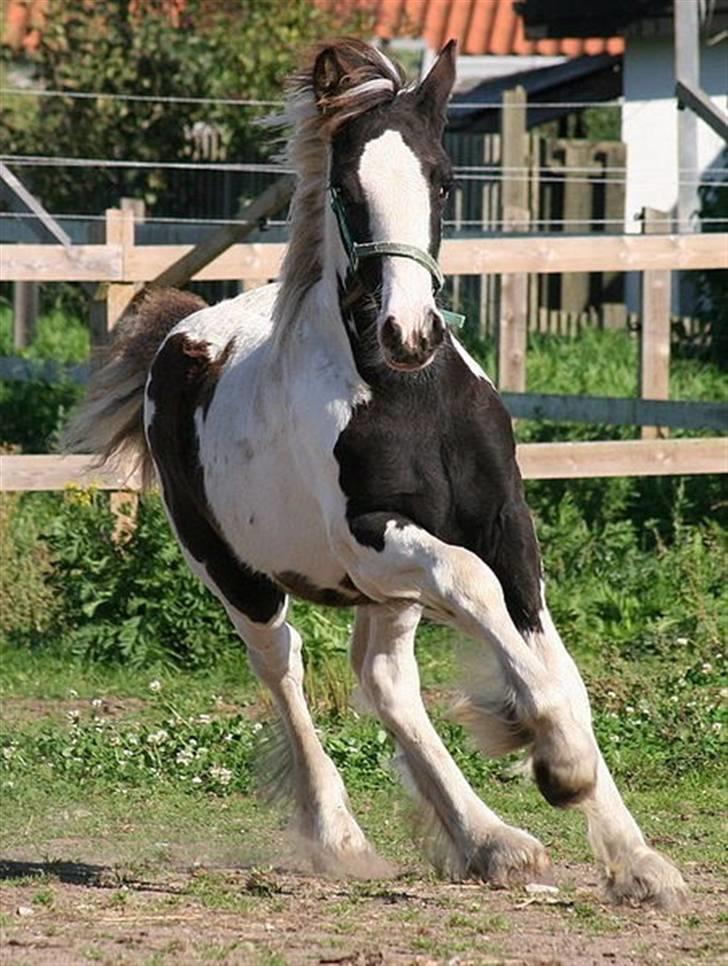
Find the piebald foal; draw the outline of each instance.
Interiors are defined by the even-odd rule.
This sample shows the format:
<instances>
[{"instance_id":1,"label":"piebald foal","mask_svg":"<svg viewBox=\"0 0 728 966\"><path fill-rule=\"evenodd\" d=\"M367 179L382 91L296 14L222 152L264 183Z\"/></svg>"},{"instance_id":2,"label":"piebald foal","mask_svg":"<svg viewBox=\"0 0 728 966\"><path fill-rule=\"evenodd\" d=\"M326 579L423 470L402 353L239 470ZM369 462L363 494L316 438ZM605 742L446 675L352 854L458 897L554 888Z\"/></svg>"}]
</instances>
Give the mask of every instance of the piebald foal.
<instances>
[{"instance_id":1,"label":"piebald foal","mask_svg":"<svg viewBox=\"0 0 728 966\"><path fill-rule=\"evenodd\" d=\"M682 895L684 884L676 869L648 846L616 788L595 742L585 687L549 616L544 596L539 551L516 463L510 420L491 382L448 329L433 294L442 281L437 263L442 213L452 175L440 141L454 75L455 47L449 43L419 87L405 87L398 69L377 50L355 40L323 45L290 87L286 120L294 127L289 152L299 178L292 208L291 239L280 282L208 308L194 296L168 291L144 293L126 316L68 436L69 448L111 458L130 450L157 474L168 516L190 567L220 600L245 643L256 673L275 697L291 745L297 822L325 866L370 858L370 847L349 808L343 783L318 738L304 697L300 634L286 620L288 596L357 608L351 656L363 693L394 738L410 784L447 847L439 859L443 871L502 884L540 877L550 863L544 847L529 834L506 824L474 794L432 726L421 699L413 642L422 612L467 634L476 644L472 689L458 709L486 752L497 755L522 746L528 750L538 787L552 805L579 807L587 817L591 843L615 899L653 900L668 906Z\"/></svg>"}]
</instances>

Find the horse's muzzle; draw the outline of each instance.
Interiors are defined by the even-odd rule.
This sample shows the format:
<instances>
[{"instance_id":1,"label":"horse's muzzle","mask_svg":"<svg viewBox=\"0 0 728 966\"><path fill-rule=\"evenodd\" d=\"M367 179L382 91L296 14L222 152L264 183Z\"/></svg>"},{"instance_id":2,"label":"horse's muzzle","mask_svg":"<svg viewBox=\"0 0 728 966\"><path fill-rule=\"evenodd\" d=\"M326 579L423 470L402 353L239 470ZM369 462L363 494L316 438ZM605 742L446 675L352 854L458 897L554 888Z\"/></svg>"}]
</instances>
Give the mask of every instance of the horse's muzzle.
<instances>
[{"instance_id":1,"label":"horse's muzzle","mask_svg":"<svg viewBox=\"0 0 728 966\"><path fill-rule=\"evenodd\" d=\"M411 371L423 368L431 361L436 351L443 342L445 331L445 325L441 315L435 309L428 309L421 326L407 336L393 315L389 315L381 327L379 336L385 362L390 368L400 371Z\"/></svg>"}]
</instances>

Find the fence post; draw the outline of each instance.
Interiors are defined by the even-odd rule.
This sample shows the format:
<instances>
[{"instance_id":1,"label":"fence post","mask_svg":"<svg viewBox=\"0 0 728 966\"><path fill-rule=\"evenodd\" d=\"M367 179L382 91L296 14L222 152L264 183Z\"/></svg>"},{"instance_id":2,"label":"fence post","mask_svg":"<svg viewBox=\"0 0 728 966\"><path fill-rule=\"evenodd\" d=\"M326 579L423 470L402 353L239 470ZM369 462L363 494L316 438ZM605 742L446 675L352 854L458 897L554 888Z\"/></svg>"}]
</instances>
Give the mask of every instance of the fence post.
<instances>
[{"instance_id":1,"label":"fence post","mask_svg":"<svg viewBox=\"0 0 728 966\"><path fill-rule=\"evenodd\" d=\"M640 332L639 377L640 397L646 399L669 399L671 280L671 272L667 270L647 270L642 273L641 310L642 320ZM661 233L669 218L668 214L648 207L642 209L642 227L645 234ZM668 435L668 429L652 426L642 426L641 433L642 439L652 439Z\"/></svg>"},{"instance_id":2,"label":"fence post","mask_svg":"<svg viewBox=\"0 0 728 966\"><path fill-rule=\"evenodd\" d=\"M117 322L140 286L134 283L122 282L114 282L98 286L91 303L90 314L90 322L93 344L97 346L107 342L111 330ZM105 220L92 226L93 241L98 244L115 245L121 248L122 267L126 265L128 251L134 247L135 221L144 219L144 204L142 200L124 198L121 202L121 209L106 209Z\"/></svg>"},{"instance_id":3,"label":"fence post","mask_svg":"<svg viewBox=\"0 0 728 966\"><path fill-rule=\"evenodd\" d=\"M526 91L520 86L504 93L501 114L501 162L503 174L501 204L503 231L525 230L529 218L528 141L526 130ZM518 392L525 391L528 301L528 273L502 275L501 282L500 315L496 322L497 360L497 380L499 389Z\"/></svg>"},{"instance_id":4,"label":"fence post","mask_svg":"<svg viewBox=\"0 0 728 966\"><path fill-rule=\"evenodd\" d=\"M32 340L35 330L39 308L39 283L28 281L14 281L13 286L13 349L21 349L27 347Z\"/></svg>"}]
</instances>

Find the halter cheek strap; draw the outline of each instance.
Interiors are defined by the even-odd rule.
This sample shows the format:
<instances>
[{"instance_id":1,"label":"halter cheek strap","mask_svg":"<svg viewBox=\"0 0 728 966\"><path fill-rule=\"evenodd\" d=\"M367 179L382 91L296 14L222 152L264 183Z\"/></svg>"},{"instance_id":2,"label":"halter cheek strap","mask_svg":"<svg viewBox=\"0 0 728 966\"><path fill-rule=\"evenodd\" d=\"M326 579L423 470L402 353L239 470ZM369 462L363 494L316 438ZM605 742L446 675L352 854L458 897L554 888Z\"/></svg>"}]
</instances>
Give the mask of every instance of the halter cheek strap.
<instances>
[{"instance_id":1,"label":"halter cheek strap","mask_svg":"<svg viewBox=\"0 0 728 966\"><path fill-rule=\"evenodd\" d=\"M409 244L384 241L378 241L363 243L354 242L351 236L339 190L333 186L329 188L331 206L337 220L341 238L351 267L352 272L356 272L360 262L367 258L379 256L391 256L408 258L423 266L431 274L434 290L436 294L444 286L444 276L437 262L428 252ZM440 310L445 322L460 328L465 322L465 315L444 310Z\"/></svg>"}]
</instances>

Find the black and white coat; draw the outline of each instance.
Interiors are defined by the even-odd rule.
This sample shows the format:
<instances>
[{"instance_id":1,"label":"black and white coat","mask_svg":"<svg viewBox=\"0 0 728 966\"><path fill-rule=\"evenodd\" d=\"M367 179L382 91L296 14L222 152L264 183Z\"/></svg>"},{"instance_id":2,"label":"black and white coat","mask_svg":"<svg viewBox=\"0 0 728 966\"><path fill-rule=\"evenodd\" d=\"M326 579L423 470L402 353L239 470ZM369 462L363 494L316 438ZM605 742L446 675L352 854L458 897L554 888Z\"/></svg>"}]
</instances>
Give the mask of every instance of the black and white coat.
<instances>
[{"instance_id":1,"label":"black and white coat","mask_svg":"<svg viewBox=\"0 0 728 966\"><path fill-rule=\"evenodd\" d=\"M510 419L488 377L442 322L429 270L418 261L396 255L367 259L353 271L329 198L329 185L338 189L353 239L409 245L437 257L442 210L451 175L441 142L446 104L454 77L454 48L449 44L419 88L405 88L395 67L375 49L349 40L324 47L292 85L288 115L294 126L289 155L300 176L292 214L291 243L280 282L208 308L179 293L148 293L134 305L69 437L73 448L112 454L143 445L138 426L142 401L146 438L172 525L192 571L218 596L247 646L253 666L275 698L288 735L298 825L321 864L371 867L372 850L349 808L343 783L318 738L304 698L300 635L286 620L288 596L357 607L351 657L363 694L394 737L411 786L443 844L437 859L444 871L500 883L543 877L550 861L538 840L501 820L472 791L431 725L421 699L413 642L422 613L458 628L474 641L468 692L458 711L489 754L527 747L538 787L553 805L576 805L588 818L590 840L615 897L672 903L684 890L674 866L648 847L617 791L594 739L587 693L546 608L538 547L517 467Z\"/></svg>"}]
</instances>

